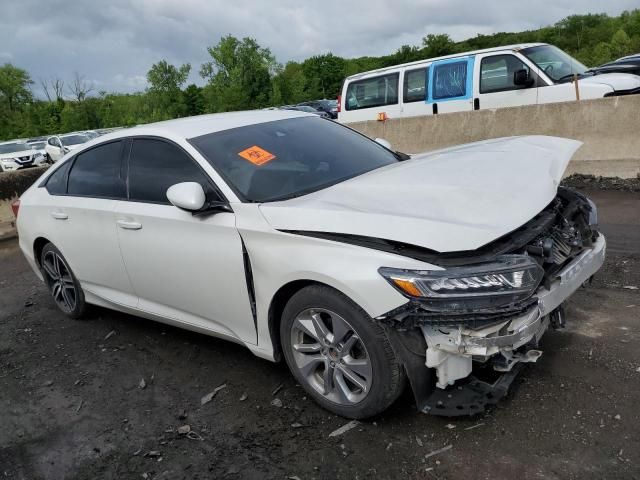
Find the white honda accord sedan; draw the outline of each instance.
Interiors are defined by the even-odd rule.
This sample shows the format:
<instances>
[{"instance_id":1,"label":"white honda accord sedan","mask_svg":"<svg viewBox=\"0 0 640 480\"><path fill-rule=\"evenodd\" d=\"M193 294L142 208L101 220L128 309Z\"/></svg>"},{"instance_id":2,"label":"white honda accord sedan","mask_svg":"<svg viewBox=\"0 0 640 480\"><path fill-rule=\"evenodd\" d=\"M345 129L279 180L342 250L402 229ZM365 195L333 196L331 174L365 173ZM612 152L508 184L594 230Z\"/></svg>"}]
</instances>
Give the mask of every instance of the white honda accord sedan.
<instances>
[{"instance_id":1,"label":"white honda accord sedan","mask_svg":"<svg viewBox=\"0 0 640 480\"><path fill-rule=\"evenodd\" d=\"M296 380L326 409L352 419L379 414L393 403L408 382L420 411L444 415L470 415L503 396L520 365L540 358L539 341L548 326L563 326L562 302L602 266L606 239L596 231L596 206L582 194L557 186L579 142L551 137L517 137L487 141L420 155L404 155L332 121L294 111L252 111L186 118L122 130L94 140L73 151L45 173L20 199L17 221L21 249L37 275L45 281L57 306L71 318L81 318L90 303L242 343L258 356L274 361L284 357Z\"/></svg>"}]
</instances>

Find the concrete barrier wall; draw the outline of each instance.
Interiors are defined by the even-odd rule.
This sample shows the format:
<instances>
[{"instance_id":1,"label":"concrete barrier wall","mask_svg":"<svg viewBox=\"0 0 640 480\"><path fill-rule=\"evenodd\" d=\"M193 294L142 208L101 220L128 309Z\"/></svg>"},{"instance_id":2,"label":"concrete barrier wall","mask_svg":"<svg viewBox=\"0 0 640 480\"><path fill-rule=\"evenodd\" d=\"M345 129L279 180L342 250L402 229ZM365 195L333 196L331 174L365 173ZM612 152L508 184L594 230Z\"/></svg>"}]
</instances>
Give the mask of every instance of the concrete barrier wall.
<instances>
[{"instance_id":1,"label":"concrete barrier wall","mask_svg":"<svg viewBox=\"0 0 640 480\"><path fill-rule=\"evenodd\" d=\"M593 100L464 112L388 120L384 122L374 120L349 124L353 128L372 138L380 137L390 141L394 149L409 153L417 153L475 141L508 136L536 134L571 138L584 142L570 164L566 175L576 173L610 177L632 178L640 175L640 95L634 95Z\"/></svg>"},{"instance_id":2,"label":"concrete barrier wall","mask_svg":"<svg viewBox=\"0 0 640 480\"><path fill-rule=\"evenodd\" d=\"M11 209L10 205L13 200L17 198L43 174L47 167L40 167L14 171L16 172L6 172L0 173L0 239L11 237L15 235L15 218Z\"/></svg>"}]
</instances>

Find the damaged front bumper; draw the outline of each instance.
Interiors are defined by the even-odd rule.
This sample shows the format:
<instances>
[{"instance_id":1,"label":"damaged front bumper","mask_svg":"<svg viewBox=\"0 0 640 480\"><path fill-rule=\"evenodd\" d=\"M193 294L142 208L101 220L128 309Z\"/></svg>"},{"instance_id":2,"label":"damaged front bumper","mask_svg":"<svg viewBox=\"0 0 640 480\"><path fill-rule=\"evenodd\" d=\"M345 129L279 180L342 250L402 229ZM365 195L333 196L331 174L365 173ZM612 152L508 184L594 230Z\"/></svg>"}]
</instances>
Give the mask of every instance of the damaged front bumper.
<instances>
[{"instance_id":1,"label":"damaged front bumper","mask_svg":"<svg viewBox=\"0 0 640 480\"><path fill-rule=\"evenodd\" d=\"M551 323L562 323L560 305L585 282L599 270L605 260L606 242L604 236L599 235L591 248L585 249L554 275L553 281L538 288L532 301L525 308L509 318L499 317L488 324L441 322L420 322L415 324L422 332L426 345L426 361L422 369L418 366L415 356L410 362L405 364L420 410L430 413L445 415L466 415L480 412L485 404L494 403L505 394L521 363L535 362L543 352L537 350L538 342ZM471 374L475 366L497 372L498 378L492 383L481 382ZM402 332L396 332L391 336L400 351L404 349L406 359L407 353L416 349L406 349L407 338L405 330L405 338L401 340ZM436 373L435 390L427 388L425 381L417 376L428 374L425 370ZM396 329L388 327L387 332Z\"/></svg>"}]
</instances>

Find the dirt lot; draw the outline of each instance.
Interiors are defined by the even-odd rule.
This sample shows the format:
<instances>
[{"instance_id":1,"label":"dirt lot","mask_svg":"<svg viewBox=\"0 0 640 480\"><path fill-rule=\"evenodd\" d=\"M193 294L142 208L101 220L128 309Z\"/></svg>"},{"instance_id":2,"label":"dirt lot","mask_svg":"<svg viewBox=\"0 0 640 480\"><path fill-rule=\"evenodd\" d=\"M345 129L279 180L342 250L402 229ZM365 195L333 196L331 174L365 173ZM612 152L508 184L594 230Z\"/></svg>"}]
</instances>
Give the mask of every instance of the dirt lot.
<instances>
[{"instance_id":1,"label":"dirt lot","mask_svg":"<svg viewBox=\"0 0 640 480\"><path fill-rule=\"evenodd\" d=\"M256 358L240 346L122 314L97 309L88 321L71 321L60 315L21 255L14 240L0 244L0 474L7 478L157 478L304 479L427 478L640 478L640 290L625 287L640 286L640 193L592 192L600 208L600 222L609 240L608 261L591 288L579 290L568 304L568 328L545 335L542 346L545 353L536 365L526 366L514 392L489 412L473 418L447 419L418 414L408 392L387 413L334 438L327 435L347 422L318 408L291 379L284 364L273 364ZM227 386L203 407L200 398L222 384ZM191 425L190 438L176 431L183 425ZM450 446L448 450L427 457L430 452Z\"/></svg>"}]
</instances>

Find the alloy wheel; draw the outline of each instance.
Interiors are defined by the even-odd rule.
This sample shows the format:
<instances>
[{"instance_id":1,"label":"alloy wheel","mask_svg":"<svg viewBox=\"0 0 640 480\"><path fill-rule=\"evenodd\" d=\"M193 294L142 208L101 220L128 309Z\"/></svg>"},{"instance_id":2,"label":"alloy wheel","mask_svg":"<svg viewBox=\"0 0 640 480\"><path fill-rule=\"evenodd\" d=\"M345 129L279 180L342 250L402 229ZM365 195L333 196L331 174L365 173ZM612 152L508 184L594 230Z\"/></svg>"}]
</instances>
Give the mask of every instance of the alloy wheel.
<instances>
[{"instance_id":1,"label":"alloy wheel","mask_svg":"<svg viewBox=\"0 0 640 480\"><path fill-rule=\"evenodd\" d=\"M47 251L43 258L42 265L53 299L64 312L69 313L73 311L76 307L78 297L76 287L69 268L64 260L60 255L53 251Z\"/></svg>"},{"instance_id":2,"label":"alloy wheel","mask_svg":"<svg viewBox=\"0 0 640 480\"><path fill-rule=\"evenodd\" d=\"M344 318L334 312L319 308L311 308L299 313L293 323L290 336L294 361L296 366L308 384L328 400L341 405L353 405L363 400L370 391L373 377L370 357L363 342L354 329Z\"/></svg>"}]
</instances>

